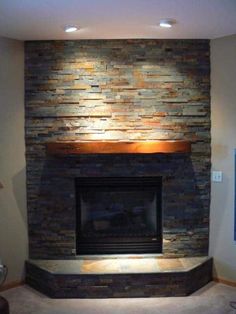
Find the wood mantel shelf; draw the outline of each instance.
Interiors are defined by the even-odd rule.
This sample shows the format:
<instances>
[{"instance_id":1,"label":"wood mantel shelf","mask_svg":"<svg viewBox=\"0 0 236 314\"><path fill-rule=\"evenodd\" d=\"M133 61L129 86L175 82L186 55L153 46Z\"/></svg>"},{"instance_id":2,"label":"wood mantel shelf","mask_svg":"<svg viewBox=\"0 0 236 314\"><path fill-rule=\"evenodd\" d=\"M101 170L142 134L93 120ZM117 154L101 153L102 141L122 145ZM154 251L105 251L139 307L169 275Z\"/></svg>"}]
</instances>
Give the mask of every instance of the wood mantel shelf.
<instances>
[{"instance_id":1,"label":"wood mantel shelf","mask_svg":"<svg viewBox=\"0 0 236 314\"><path fill-rule=\"evenodd\" d=\"M130 142L116 141L103 141L71 142L51 142L46 144L47 150L48 155L68 155L91 154L144 154L167 153L191 153L191 145L190 141L178 140L163 140L161 141L134 141Z\"/></svg>"}]
</instances>

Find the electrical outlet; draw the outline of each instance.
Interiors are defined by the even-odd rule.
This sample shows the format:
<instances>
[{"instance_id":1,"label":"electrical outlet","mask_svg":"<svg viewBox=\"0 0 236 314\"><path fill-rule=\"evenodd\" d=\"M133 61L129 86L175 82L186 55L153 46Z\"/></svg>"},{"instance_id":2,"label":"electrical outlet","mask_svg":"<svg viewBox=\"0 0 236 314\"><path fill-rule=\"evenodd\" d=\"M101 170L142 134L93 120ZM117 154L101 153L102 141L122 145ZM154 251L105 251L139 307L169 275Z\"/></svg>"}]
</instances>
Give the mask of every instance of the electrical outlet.
<instances>
[{"instance_id":1,"label":"electrical outlet","mask_svg":"<svg viewBox=\"0 0 236 314\"><path fill-rule=\"evenodd\" d=\"M212 171L212 181L215 182L222 182L222 176L223 178L222 171Z\"/></svg>"}]
</instances>

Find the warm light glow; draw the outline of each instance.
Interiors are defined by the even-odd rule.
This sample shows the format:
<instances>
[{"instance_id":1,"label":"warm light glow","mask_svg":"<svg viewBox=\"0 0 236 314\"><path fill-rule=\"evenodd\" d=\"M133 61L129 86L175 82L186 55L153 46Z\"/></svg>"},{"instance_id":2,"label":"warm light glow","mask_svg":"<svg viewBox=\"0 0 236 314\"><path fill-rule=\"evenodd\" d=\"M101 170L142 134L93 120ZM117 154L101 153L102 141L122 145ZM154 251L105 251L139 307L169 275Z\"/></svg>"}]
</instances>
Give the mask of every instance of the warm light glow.
<instances>
[{"instance_id":1,"label":"warm light glow","mask_svg":"<svg viewBox=\"0 0 236 314\"><path fill-rule=\"evenodd\" d=\"M173 21L175 20L169 19L163 19L162 21L161 19L159 25L164 28L171 28L175 22Z\"/></svg>"},{"instance_id":2,"label":"warm light glow","mask_svg":"<svg viewBox=\"0 0 236 314\"><path fill-rule=\"evenodd\" d=\"M69 33L70 32L74 32L78 30L78 27L74 26L66 26L64 29L65 32Z\"/></svg>"},{"instance_id":3,"label":"warm light glow","mask_svg":"<svg viewBox=\"0 0 236 314\"><path fill-rule=\"evenodd\" d=\"M164 22L161 22L160 25L161 27L170 28L172 27L172 25L168 23Z\"/></svg>"}]
</instances>

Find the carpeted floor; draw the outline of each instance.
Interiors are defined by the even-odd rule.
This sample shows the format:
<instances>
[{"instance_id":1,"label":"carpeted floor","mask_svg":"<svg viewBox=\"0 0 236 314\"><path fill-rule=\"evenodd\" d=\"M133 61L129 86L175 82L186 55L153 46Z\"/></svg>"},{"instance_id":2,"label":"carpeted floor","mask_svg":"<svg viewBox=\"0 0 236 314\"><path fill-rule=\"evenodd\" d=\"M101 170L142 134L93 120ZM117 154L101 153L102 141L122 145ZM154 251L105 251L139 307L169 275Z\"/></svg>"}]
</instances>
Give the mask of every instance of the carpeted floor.
<instances>
[{"instance_id":1,"label":"carpeted floor","mask_svg":"<svg viewBox=\"0 0 236 314\"><path fill-rule=\"evenodd\" d=\"M1 293L10 303L11 314L78 314L92 314L96 313L101 314L166 314L203 314L207 313L218 314L227 314L232 313L236 314L236 310L232 309L229 304L230 301L236 301L236 288L214 283L211 283L206 286L189 297L167 298L145 298L123 299L65 299L59 300L55 299L51 299L41 294L27 286L18 287Z\"/></svg>"}]
</instances>

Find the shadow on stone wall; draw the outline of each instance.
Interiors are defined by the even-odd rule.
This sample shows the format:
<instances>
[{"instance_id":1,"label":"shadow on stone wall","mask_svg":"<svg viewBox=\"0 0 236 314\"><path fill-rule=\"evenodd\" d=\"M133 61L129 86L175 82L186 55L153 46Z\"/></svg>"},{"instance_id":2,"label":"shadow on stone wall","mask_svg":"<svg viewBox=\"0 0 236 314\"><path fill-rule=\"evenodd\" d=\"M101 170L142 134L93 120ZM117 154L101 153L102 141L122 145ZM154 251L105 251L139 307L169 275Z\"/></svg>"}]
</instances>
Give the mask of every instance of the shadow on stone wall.
<instances>
[{"instance_id":1,"label":"shadow on stone wall","mask_svg":"<svg viewBox=\"0 0 236 314\"><path fill-rule=\"evenodd\" d=\"M75 216L76 209L75 190L75 177L112 177L116 176L139 177L145 176L162 177L163 186L162 195L163 201L162 205L163 215L163 252L166 256L195 256L208 254L209 195L209 171L205 169L200 169L197 160L192 161L192 156L188 154L122 155L97 155L69 156L61 158L49 157L45 159L40 181L39 195L35 200L35 211L31 211L30 220L32 241L31 254L38 257L62 257L73 258L76 249Z\"/></svg>"}]
</instances>

